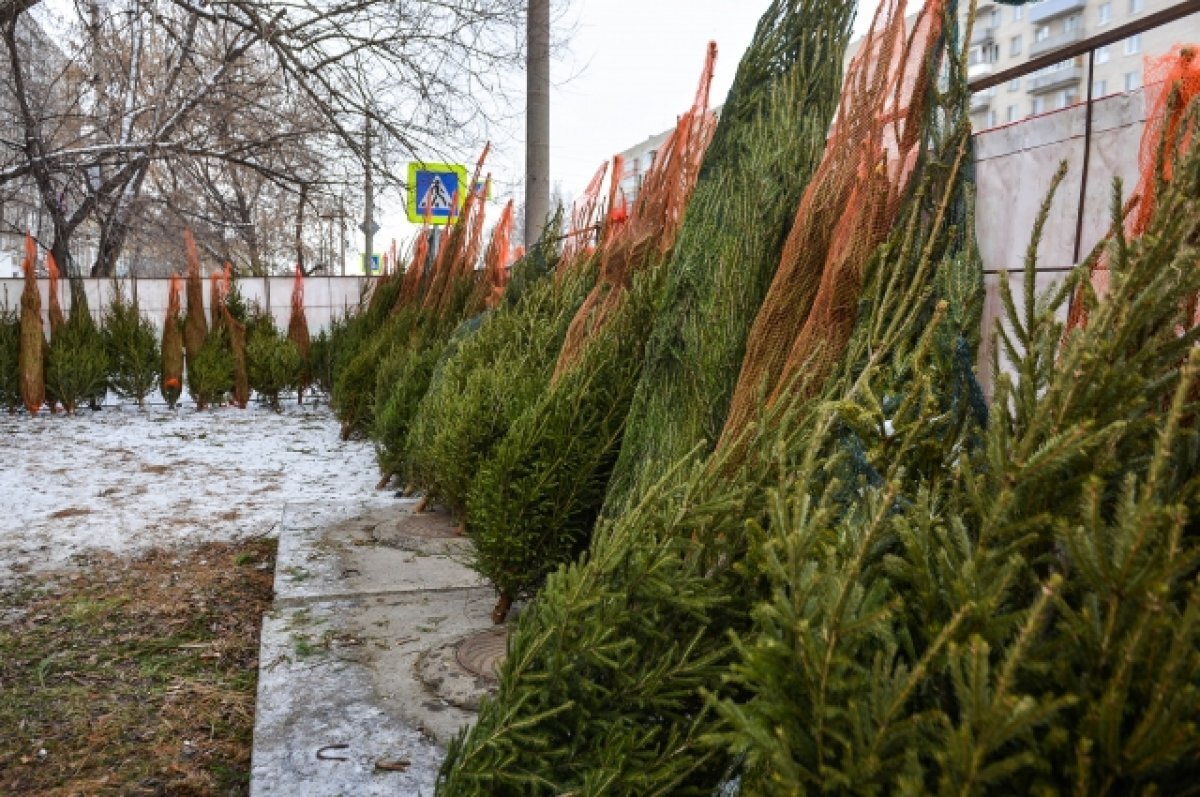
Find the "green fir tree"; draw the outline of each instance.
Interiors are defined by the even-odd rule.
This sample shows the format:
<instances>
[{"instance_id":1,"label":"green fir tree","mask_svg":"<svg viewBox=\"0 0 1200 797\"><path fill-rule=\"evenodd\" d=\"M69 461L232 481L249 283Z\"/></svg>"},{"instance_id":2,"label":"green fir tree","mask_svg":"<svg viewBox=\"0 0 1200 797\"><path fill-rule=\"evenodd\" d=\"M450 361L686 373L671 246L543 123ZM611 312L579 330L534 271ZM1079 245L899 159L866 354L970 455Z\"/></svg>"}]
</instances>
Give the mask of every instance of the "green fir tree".
<instances>
[{"instance_id":1,"label":"green fir tree","mask_svg":"<svg viewBox=\"0 0 1200 797\"><path fill-rule=\"evenodd\" d=\"M123 285L114 280L112 287L112 297L105 315L102 333L109 364L111 387L120 397L136 401L139 406L144 406L145 397L153 391L157 383L161 359L157 333L152 323L140 312L137 300L126 298Z\"/></svg>"},{"instance_id":2,"label":"green fir tree","mask_svg":"<svg viewBox=\"0 0 1200 797\"><path fill-rule=\"evenodd\" d=\"M295 388L299 382L302 363L295 343L280 334L268 316L260 316L263 320L248 328L246 347L247 370L250 387L277 412L281 410L280 393Z\"/></svg>"},{"instance_id":3,"label":"green fir tree","mask_svg":"<svg viewBox=\"0 0 1200 797\"><path fill-rule=\"evenodd\" d=\"M82 402L91 402L98 407L97 399L106 392L109 366L103 338L90 312L81 279L71 279L71 305L66 322L53 334L46 356L45 375L47 391L59 401L68 414L74 414Z\"/></svg>"},{"instance_id":4,"label":"green fir tree","mask_svg":"<svg viewBox=\"0 0 1200 797\"><path fill-rule=\"evenodd\" d=\"M20 385L20 319L19 312L6 304L0 311L0 406L9 412L15 412L22 404Z\"/></svg>"}]
</instances>

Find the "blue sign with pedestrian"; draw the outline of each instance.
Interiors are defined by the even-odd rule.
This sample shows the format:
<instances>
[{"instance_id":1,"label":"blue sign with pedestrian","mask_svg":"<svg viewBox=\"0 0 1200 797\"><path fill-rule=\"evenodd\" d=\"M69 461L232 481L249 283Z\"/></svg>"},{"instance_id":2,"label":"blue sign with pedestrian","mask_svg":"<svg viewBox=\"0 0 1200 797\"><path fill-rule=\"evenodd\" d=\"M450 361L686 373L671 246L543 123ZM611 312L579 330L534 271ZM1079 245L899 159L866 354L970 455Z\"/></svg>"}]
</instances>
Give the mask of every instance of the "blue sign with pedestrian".
<instances>
[{"instance_id":1,"label":"blue sign with pedestrian","mask_svg":"<svg viewBox=\"0 0 1200 797\"><path fill-rule=\"evenodd\" d=\"M410 223L444 225L456 220L463 205L468 178L466 168L458 164L436 163L410 163L408 169L407 216Z\"/></svg>"}]
</instances>

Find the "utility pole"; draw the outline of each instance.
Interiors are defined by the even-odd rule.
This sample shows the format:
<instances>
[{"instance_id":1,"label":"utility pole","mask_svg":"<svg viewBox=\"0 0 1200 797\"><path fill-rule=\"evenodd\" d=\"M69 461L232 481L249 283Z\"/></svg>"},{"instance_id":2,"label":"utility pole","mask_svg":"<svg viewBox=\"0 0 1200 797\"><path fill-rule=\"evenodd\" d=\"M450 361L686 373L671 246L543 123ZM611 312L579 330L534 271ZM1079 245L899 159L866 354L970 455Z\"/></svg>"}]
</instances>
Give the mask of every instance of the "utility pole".
<instances>
[{"instance_id":1,"label":"utility pole","mask_svg":"<svg viewBox=\"0 0 1200 797\"><path fill-rule=\"evenodd\" d=\"M362 229L365 236L365 252L363 264L364 272L369 274L372 261L373 249L373 241L376 229L376 224L374 218L374 190L372 168L372 162L371 122L368 116L364 129L364 195L365 205Z\"/></svg>"},{"instance_id":2,"label":"utility pole","mask_svg":"<svg viewBox=\"0 0 1200 797\"><path fill-rule=\"evenodd\" d=\"M345 261L347 246L347 230L346 226L347 220L344 203L344 196L339 195L339 213L340 247L339 252L340 276L346 276L346 265Z\"/></svg>"},{"instance_id":3,"label":"utility pole","mask_svg":"<svg viewBox=\"0 0 1200 797\"><path fill-rule=\"evenodd\" d=\"M549 211L549 80L550 0L528 0L527 13L527 72L526 189L524 237L526 247L532 247L540 236Z\"/></svg>"}]
</instances>

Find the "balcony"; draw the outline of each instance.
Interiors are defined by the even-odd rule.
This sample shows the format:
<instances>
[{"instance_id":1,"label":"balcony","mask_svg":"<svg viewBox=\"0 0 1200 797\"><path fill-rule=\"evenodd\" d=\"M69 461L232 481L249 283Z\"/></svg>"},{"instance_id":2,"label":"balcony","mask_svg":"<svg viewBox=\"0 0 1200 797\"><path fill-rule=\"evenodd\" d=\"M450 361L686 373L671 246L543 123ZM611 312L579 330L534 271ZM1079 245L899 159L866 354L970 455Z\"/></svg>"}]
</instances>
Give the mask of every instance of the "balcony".
<instances>
[{"instance_id":1,"label":"balcony","mask_svg":"<svg viewBox=\"0 0 1200 797\"><path fill-rule=\"evenodd\" d=\"M976 63L968 66L967 75L969 81L992 74L994 70L994 64L990 63Z\"/></svg>"},{"instance_id":2,"label":"balcony","mask_svg":"<svg viewBox=\"0 0 1200 797\"><path fill-rule=\"evenodd\" d=\"M978 26L973 29L970 45L979 45L990 44L994 42L997 26Z\"/></svg>"},{"instance_id":3,"label":"balcony","mask_svg":"<svg viewBox=\"0 0 1200 797\"><path fill-rule=\"evenodd\" d=\"M1036 56L1057 50L1080 41L1084 38L1084 31L1081 25L1075 30L1061 33L1042 40L1033 42L1030 47L1030 57Z\"/></svg>"},{"instance_id":4,"label":"balcony","mask_svg":"<svg viewBox=\"0 0 1200 797\"><path fill-rule=\"evenodd\" d=\"M1040 24L1064 15L1084 10L1087 4L1087 0L1045 0L1029 7L1029 21L1035 25Z\"/></svg>"},{"instance_id":5,"label":"balcony","mask_svg":"<svg viewBox=\"0 0 1200 797\"><path fill-rule=\"evenodd\" d=\"M1058 69L1047 73L1034 75L1030 81L1027 89L1029 93L1034 94L1045 93L1077 84L1082 80L1084 69L1078 65L1063 69Z\"/></svg>"},{"instance_id":6,"label":"balcony","mask_svg":"<svg viewBox=\"0 0 1200 797\"><path fill-rule=\"evenodd\" d=\"M995 93L994 88L976 92L971 96L970 105L970 113L974 114L988 110Z\"/></svg>"}]
</instances>

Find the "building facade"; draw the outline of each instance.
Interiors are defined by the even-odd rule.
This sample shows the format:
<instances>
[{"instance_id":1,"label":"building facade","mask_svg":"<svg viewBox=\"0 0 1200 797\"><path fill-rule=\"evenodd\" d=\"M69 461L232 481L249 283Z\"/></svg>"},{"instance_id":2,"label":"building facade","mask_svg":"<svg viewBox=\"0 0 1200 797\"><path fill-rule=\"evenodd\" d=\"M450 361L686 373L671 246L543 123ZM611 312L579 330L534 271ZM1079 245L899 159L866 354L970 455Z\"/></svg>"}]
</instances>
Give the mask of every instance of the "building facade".
<instances>
[{"instance_id":1,"label":"building facade","mask_svg":"<svg viewBox=\"0 0 1200 797\"><path fill-rule=\"evenodd\" d=\"M1150 13L1175 5L1179 0L1043 0L1021 6L1002 5L991 0L980 0L970 42L968 78L974 79L1016 66L1031 58L1043 56ZM1073 105L1086 99L1087 56L1066 59L1031 74L974 94L970 111L975 130L983 130ZM1193 15L1095 50L1092 96L1097 98L1141 88L1146 56L1164 56L1175 43L1200 43L1200 17Z\"/></svg>"}]
</instances>

